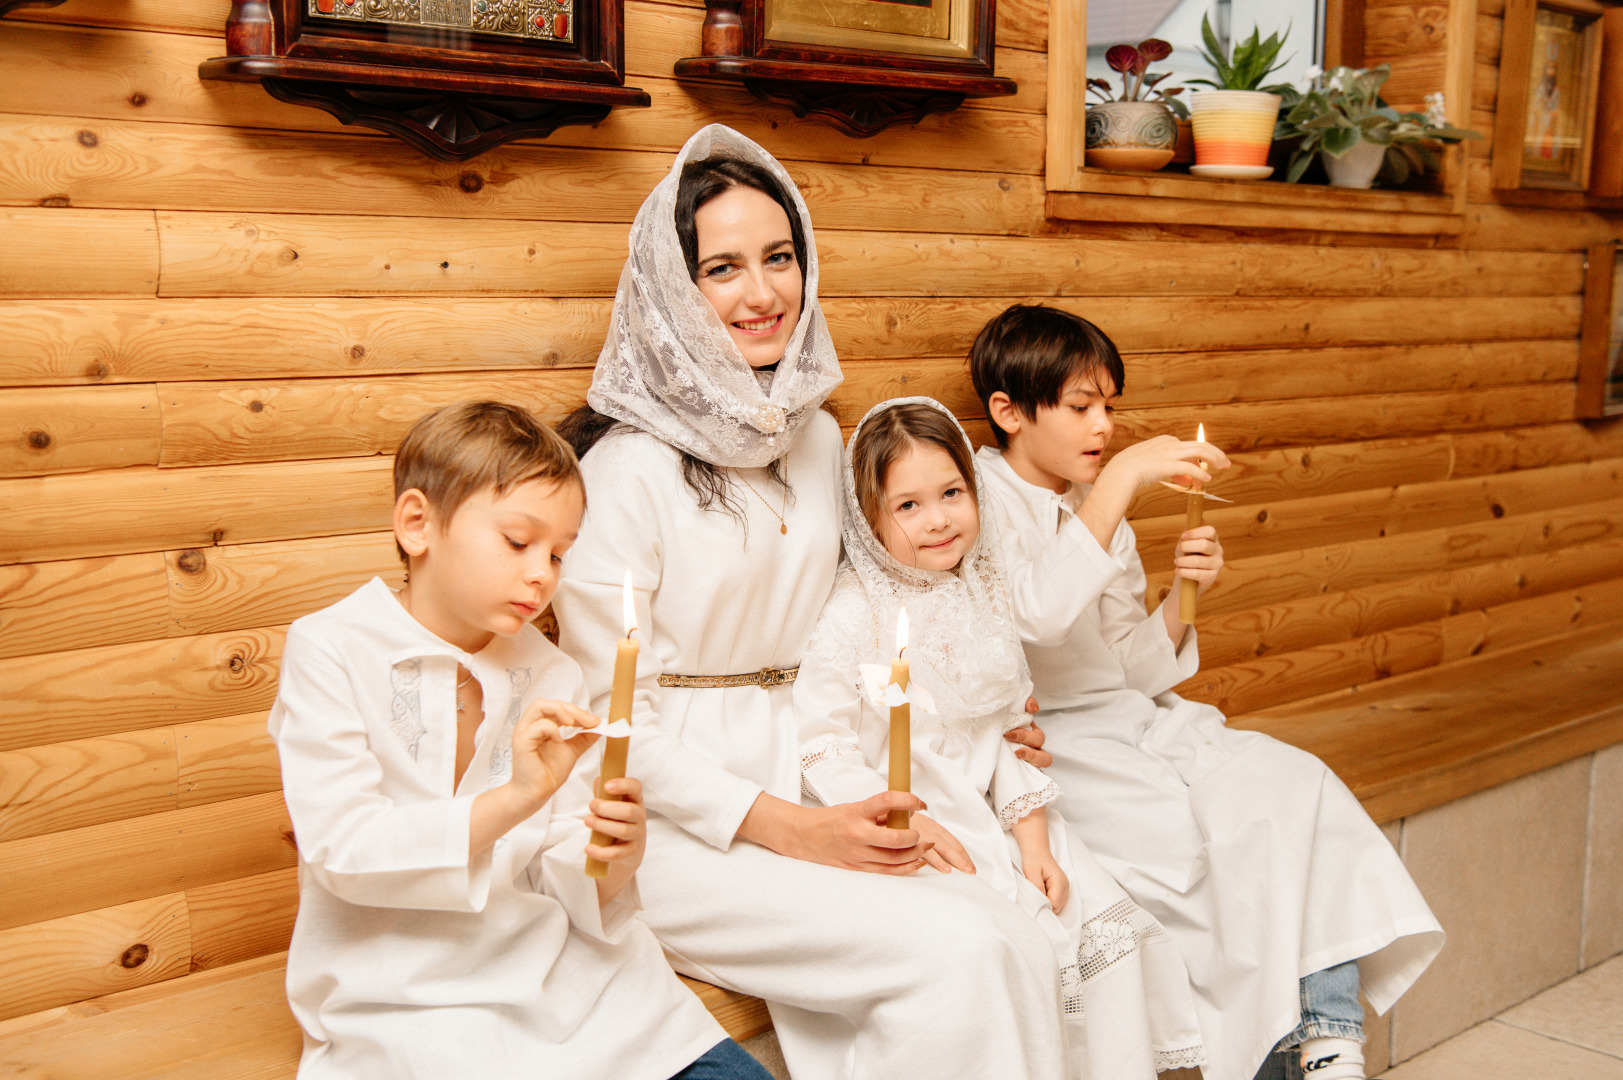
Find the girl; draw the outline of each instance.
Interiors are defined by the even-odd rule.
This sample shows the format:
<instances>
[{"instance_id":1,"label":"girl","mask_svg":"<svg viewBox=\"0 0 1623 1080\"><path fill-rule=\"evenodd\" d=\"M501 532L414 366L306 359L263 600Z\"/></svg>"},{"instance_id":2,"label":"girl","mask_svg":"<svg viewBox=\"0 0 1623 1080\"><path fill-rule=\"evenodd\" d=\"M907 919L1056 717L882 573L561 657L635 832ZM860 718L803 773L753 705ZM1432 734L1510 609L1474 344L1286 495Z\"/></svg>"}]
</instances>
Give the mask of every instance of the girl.
<instances>
[{"instance_id":1,"label":"girl","mask_svg":"<svg viewBox=\"0 0 1623 1080\"><path fill-rule=\"evenodd\" d=\"M1022 722L1031 684L1010 610L995 538L982 526L977 507L979 479L967 438L945 407L926 397L885 402L869 412L852 436L844 478L844 564L810 642L795 689L803 783L825 803L862 799L886 788L889 723L883 696L899 609L906 609L912 684L934 701L912 708L913 789L930 807L911 823L935 848L925 858L940 873L965 872L1020 906L1042 926L1059 958L1073 1075L1109 1080L1152 1077L1158 1069L1192 1067L1204 1061L1186 974L1170 940L1154 919L1134 904L1047 807L1060 793L1041 771L1018 759L1002 734Z\"/></svg>"},{"instance_id":2,"label":"girl","mask_svg":"<svg viewBox=\"0 0 1623 1080\"><path fill-rule=\"evenodd\" d=\"M767 1000L788 1067L797 1080L910 1076L1023 1078L1062 1076L1054 962L1040 930L1013 905L966 874L901 880L924 863L918 833L879 826L889 808L919 809L916 797L884 794L860 804L802 807L791 681L838 567L841 440L837 423L818 407L842 377L817 297L818 266L809 213L786 172L768 152L729 128L711 125L694 135L637 215L606 341L584 409L564 426L582 456L590 507L555 601L565 649L582 664L592 700L601 708L609 693L615 639L622 637L621 584L629 568L634 583L639 655L630 767L645 783L649 840L638 878L646 920L679 970Z\"/></svg>"}]
</instances>

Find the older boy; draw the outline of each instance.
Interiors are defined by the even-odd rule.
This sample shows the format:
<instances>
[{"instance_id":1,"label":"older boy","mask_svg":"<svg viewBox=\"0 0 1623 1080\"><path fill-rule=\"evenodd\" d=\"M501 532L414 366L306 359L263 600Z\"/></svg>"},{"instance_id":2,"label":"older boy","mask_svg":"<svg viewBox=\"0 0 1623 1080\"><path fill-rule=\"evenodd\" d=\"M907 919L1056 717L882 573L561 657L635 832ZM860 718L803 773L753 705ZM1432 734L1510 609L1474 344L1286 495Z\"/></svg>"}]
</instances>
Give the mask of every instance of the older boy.
<instances>
[{"instance_id":1,"label":"older boy","mask_svg":"<svg viewBox=\"0 0 1623 1080\"><path fill-rule=\"evenodd\" d=\"M287 636L278 699L269 719L300 854L300 906L288 960L288 1001L305 1034L300 1078L569 1078L765 1077L673 975L651 933L632 917L638 904L632 876L643 855L645 832L640 786L633 778L608 783L624 801L588 801L585 780L570 775L594 735L565 736L560 727L594 727L580 669L529 625L552 598L562 558L578 531L585 495L574 455L560 439L521 409L489 402L453 405L421 419L396 454L394 533L409 581L397 594L376 578L340 602L294 622ZM608 877L594 883L583 875L587 853L609 864ZM619 840L606 848L586 843L590 827Z\"/></svg>"},{"instance_id":2,"label":"older boy","mask_svg":"<svg viewBox=\"0 0 1623 1080\"><path fill-rule=\"evenodd\" d=\"M1199 668L1195 630L1180 623L1173 603L1145 615L1146 578L1125 513L1137 489L1168 478L1209 478L1196 462L1222 469L1229 463L1217 447L1163 436L1128 447L1102 465L1125 372L1115 346L1096 326L1070 313L1039 306L1016 306L987 323L971 349L971 373L1000 447L981 449L987 504L999 517L1016 616L1029 660L1065 818L1136 901L1156 916L1179 943L1193 982L1209 1059L1205 1080L1246 1080L1259 1071L1329 1080L1364 1077L1359 986L1382 1013L1412 984L1441 947L1442 932L1393 850L1345 786L1316 758L1260 734L1228 729L1218 709L1182 699L1170 691ZM1208 526L1182 534L1174 560L1178 574L1208 588L1223 564L1215 530ZM1292 1053L1268 1057L1276 1043Z\"/></svg>"}]
</instances>

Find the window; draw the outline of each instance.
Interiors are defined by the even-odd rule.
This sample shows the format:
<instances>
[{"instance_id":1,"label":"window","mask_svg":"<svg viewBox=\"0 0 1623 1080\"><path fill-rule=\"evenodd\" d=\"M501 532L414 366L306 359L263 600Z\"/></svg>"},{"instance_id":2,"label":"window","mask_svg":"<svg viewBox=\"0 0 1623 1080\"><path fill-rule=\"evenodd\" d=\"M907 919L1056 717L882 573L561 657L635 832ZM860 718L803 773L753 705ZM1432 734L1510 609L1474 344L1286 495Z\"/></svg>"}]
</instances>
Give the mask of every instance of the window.
<instances>
[{"instance_id":1,"label":"window","mask_svg":"<svg viewBox=\"0 0 1623 1080\"><path fill-rule=\"evenodd\" d=\"M1120 77L1111 72L1104 59L1109 46L1122 43L1135 44L1147 38L1160 38L1174 46L1173 56L1152 66L1152 71L1174 73L1164 86L1180 85L1193 78L1211 78L1213 73L1201 55L1201 23L1207 17L1226 53L1235 37L1243 40L1256 28L1264 39L1274 32L1289 33L1281 56L1288 62L1268 79L1269 83L1292 83L1303 77L1311 66L1324 67L1324 0L1089 0L1087 10L1087 76L1119 83Z\"/></svg>"}]
</instances>

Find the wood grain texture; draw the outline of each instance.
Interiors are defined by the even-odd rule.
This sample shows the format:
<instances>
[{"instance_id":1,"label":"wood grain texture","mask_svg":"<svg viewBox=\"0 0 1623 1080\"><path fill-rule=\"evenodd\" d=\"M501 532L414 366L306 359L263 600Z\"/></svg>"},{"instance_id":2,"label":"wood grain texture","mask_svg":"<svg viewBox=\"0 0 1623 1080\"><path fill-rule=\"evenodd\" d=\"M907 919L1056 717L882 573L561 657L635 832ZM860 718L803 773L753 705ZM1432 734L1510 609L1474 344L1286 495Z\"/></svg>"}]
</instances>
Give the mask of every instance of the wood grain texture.
<instances>
[{"instance_id":1,"label":"wood grain texture","mask_svg":"<svg viewBox=\"0 0 1623 1080\"><path fill-rule=\"evenodd\" d=\"M0 658L48 651L144 640L165 635L168 621L167 587L162 556L156 552L147 554L0 566Z\"/></svg>"},{"instance_id":2,"label":"wood grain texture","mask_svg":"<svg viewBox=\"0 0 1623 1080\"><path fill-rule=\"evenodd\" d=\"M274 698L284 631L278 627L102 647L0 660L0 684L8 688L0 703L0 749L12 749L143 729L267 708Z\"/></svg>"},{"instance_id":3,"label":"wood grain texture","mask_svg":"<svg viewBox=\"0 0 1623 1080\"><path fill-rule=\"evenodd\" d=\"M112 1076L141 1080L292 1080L303 1042L285 1001L285 957L270 956L156 985L130 990L99 999L94 1006L68 1006L0 1022L0 1059L23 1075L66 1080L105 1080Z\"/></svg>"},{"instance_id":4,"label":"wood grain texture","mask_svg":"<svg viewBox=\"0 0 1623 1080\"><path fill-rule=\"evenodd\" d=\"M173 729L178 775L177 808L182 808L280 791L279 760L267 729L267 711L256 712L177 725Z\"/></svg>"},{"instance_id":5,"label":"wood grain texture","mask_svg":"<svg viewBox=\"0 0 1623 1080\"><path fill-rule=\"evenodd\" d=\"M133 384L87 389L37 389L0 390L0 476L24 476L159 464L162 425L156 386Z\"/></svg>"},{"instance_id":6,"label":"wood grain texture","mask_svg":"<svg viewBox=\"0 0 1623 1080\"><path fill-rule=\"evenodd\" d=\"M1200 599L1203 613L1216 614L1417 576L1445 568L1459 568L1623 536L1623 500L1614 500L1448 528L1291 551L1228 562L1218 580ZM1150 567L1148 590L1151 603L1159 601L1171 584L1171 571Z\"/></svg>"},{"instance_id":7,"label":"wood grain texture","mask_svg":"<svg viewBox=\"0 0 1623 1080\"><path fill-rule=\"evenodd\" d=\"M746 1039L770 1029L772 1024L765 1003L761 1000L694 979L678 975L680 979L700 1000L718 1020L731 1038L738 1040Z\"/></svg>"},{"instance_id":8,"label":"wood grain texture","mask_svg":"<svg viewBox=\"0 0 1623 1080\"><path fill-rule=\"evenodd\" d=\"M0 843L0 865L8 883L7 905L0 909L0 928L20 926L289 868L296 864L296 852L280 791Z\"/></svg>"},{"instance_id":9,"label":"wood grain texture","mask_svg":"<svg viewBox=\"0 0 1623 1080\"><path fill-rule=\"evenodd\" d=\"M823 231L818 232L821 297L917 295L971 296L1032 295L1395 295L1433 297L1466 295L1575 294L1583 289L1583 259L1558 253L1495 254L1446 250L1269 245L1168 245L1159 252L1157 276L1144 274L1136 244L1120 241ZM473 221L434 217L406 221L342 215L232 214L163 211L157 214L164 270L160 293L164 297L259 296L499 295L612 296L624 261L625 227L618 223Z\"/></svg>"},{"instance_id":10,"label":"wood grain texture","mask_svg":"<svg viewBox=\"0 0 1623 1080\"><path fill-rule=\"evenodd\" d=\"M1623 662L1623 624L1613 623L1485 657L1464 660L1419 673L1229 719L1232 726L1266 732L1318 755L1347 782L1378 822L1389 821L1604 747L1623 738L1623 709L1617 704L1614 674Z\"/></svg>"},{"instance_id":11,"label":"wood grain texture","mask_svg":"<svg viewBox=\"0 0 1623 1080\"><path fill-rule=\"evenodd\" d=\"M179 633L201 634L283 624L335 602L376 575L395 587L404 582L404 572L390 531L355 535L187 550L169 553L171 623Z\"/></svg>"},{"instance_id":12,"label":"wood grain texture","mask_svg":"<svg viewBox=\"0 0 1623 1080\"><path fill-rule=\"evenodd\" d=\"M400 153L396 142L381 136L217 129L196 125L0 114L0 204L279 213L330 213L333 187L343 187L345 214L629 223L643 199L669 168L670 154L523 143L506 145L465 163L446 163ZM1009 233L1041 230L1043 207L1039 177L934 169L925 185L911 169L831 162L785 161L820 229L866 229L883 223L888 230Z\"/></svg>"},{"instance_id":13,"label":"wood grain texture","mask_svg":"<svg viewBox=\"0 0 1623 1080\"><path fill-rule=\"evenodd\" d=\"M298 905L297 869L284 869L187 890L186 899L192 933L191 970L198 971L221 967L287 950Z\"/></svg>"},{"instance_id":14,"label":"wood grain texture","mask_svg":"<svg viewBox=\"0 0 1623 1080\"><path fill-rule=\"evenodd\" d=\"M11 298L152 296L157 294L159 262L158 238L153 214L147 211L0 208L0 235L6 238L0 246L0 296ZM6 39L0 37L0 57L6 53ZM0 59L0 73L9 61Z\"/></svg>"},{"instance_id":15,"label":"wood grain texture","mask_svg":"<svg viewBox=\"0 0 1623 1080\"><path fill-rule=\"evenodd\" d=\"M133 469L61 477L0 480L0 562L29 562L214 545L378 530L388 525L393 504L391 462L370 458L189 469Z\"/></svg>"},{"instance_id":16,"label":"wood grain texture","mask_svg":"<svg viewBox=\"0 0 1623 1080\"><path fill-rule=\"evenodd\" d=\"M176 739L173 728L159 728L0 752L0 842L175 809L177 788Z\"/></svg>"},{"instance_id":17,"label":"wood grain texture","mask_svg":"<svg viewBox=\"0 0 1623 1080\"><path fill-rule=\"evenodd\" d=\"M184 895L173 893L144 900L0 931L0 1020L179 977L189 970L192 943Z\"/></svg>"},{"instance_id":18,"label":"wood grain texture","mask_svg":"<svg viewBox=\"0 0 1623 1080\"><path fill-rule=\"evenodd\" d=\"M1217 528L1226 554L1239 558L1353 540L1368 539L1482 521L1593 502L1623 498L1623 457L1591 463L1574 464L1498 475L1401 485L1270 504L1209 507L1204 522ZM1169 561L1184 526L1176 515L1134 521L1140 553L1150 566Z\"/></svg>"}]
</instances>

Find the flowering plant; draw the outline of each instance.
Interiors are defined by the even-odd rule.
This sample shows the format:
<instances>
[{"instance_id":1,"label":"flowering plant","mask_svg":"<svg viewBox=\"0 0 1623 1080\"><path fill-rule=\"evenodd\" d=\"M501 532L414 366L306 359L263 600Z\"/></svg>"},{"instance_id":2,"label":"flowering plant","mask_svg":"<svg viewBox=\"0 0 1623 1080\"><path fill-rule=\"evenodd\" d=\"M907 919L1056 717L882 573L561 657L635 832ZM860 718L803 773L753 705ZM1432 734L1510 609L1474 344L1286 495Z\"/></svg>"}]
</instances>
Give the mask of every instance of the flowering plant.
<instances>
[{"instance_id":1,"label":"flowering plant","mask_svg":"<svg viewBox=\"0 0 1623 1080\"><path fill-rule=\"evenodd\" d=\"M1111 69L1121 74L1122 90L1118 97L1108 79L1087 79L1088 90L1098 95L1103 103L1117 102L1156 101L1166 105L1181 118L1188 118L1187 107L1175 97L1183 92L1183 87L1160 89L1158 85L1170 76L1170 72L1150 76L1147 70L1150 64L1167 58L1173 52L1171 44L1163 40L1151 38L1136 45L1117 44L1106 52L1106 62Z\"/></svg>"},{"instance_id":2,"label":"flowering plant","mask_svg":"<svg viewBox=\"0 0 1623 1080\"><path fill-rule=\"evenodd\" d=\"M1293 152L1285 179L1296 183L1319 150L1340 159L1362 141L1387 147L1381 174L1397 184L1441 166L1437 154L1426 143L1453 143L1482 137L1479 133L1447 125L1442 93L1428 95L1426 113L1398 112L1381 99L1379 91L1390 75L1390 66L1383 64L1371 69L1335 68L1325 73L1310 68L1302 86L1285 88L1282 115L1275 132L1276 139L1300 138L1300 143Z\"/></svg>"}]
</instances>

